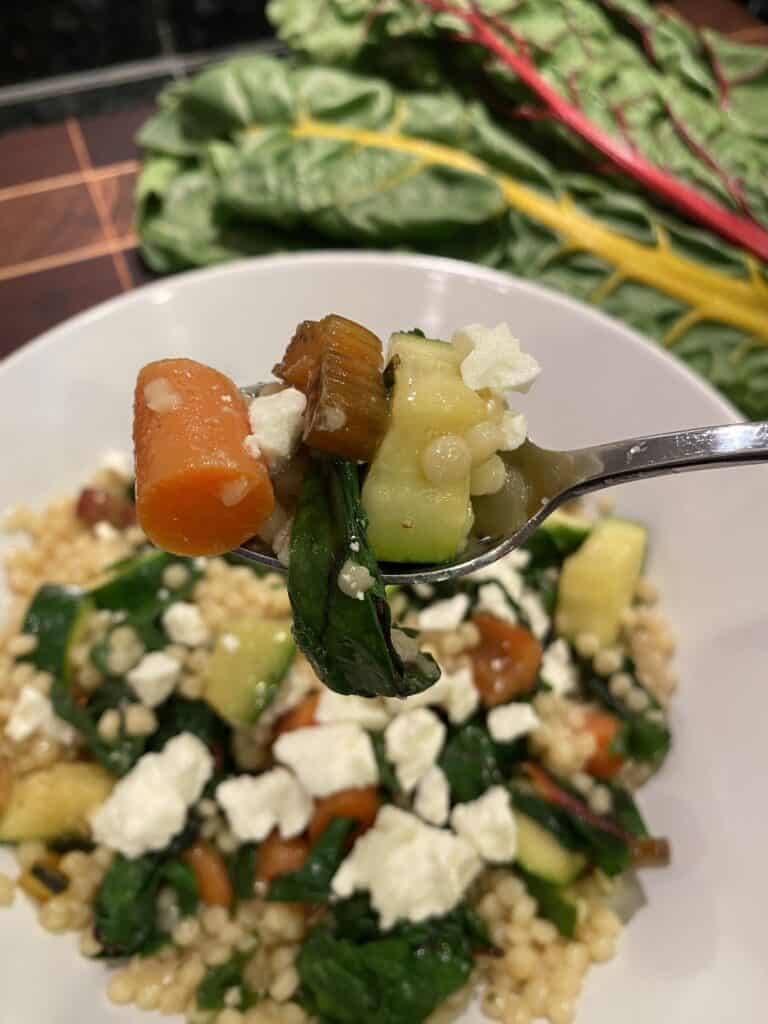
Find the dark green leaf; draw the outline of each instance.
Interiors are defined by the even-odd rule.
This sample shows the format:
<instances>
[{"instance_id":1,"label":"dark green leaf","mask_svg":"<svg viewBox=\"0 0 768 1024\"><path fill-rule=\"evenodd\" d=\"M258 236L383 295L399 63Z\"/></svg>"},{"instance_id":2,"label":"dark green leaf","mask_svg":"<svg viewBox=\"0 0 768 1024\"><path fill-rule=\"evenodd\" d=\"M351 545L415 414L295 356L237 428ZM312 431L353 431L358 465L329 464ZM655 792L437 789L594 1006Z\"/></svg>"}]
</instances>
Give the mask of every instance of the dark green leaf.
<instances>
[{"instance_id":1,"label":"dark green leaf","mask_svg":"<svg viewBox=\"0 0 768 1024\"><path fill-rule=\"evenodd\" d=\"M256 845L252 843L247 843L238 847L236 851L228 858L227 866L234 893L238 900L248 900L254 898L256 858Z\"/></svg>"},{"instance_id":2,"label":"dark green leaf","mask_svg":"<svg viewBox=\"0 0 768 1024\"><path fill-rule=\"evenodd\" d=\"M470 723L457 730L445 745L438 763L448 779L453 803L462 803L476 799L492 786L503 782L503 775L498 761L496 747L485 726Z\"/></svg>"},{"instance_id":3,"label":"dark green leaf","mask_svg":"<svg viewBox=\"0 0 768 1024\"><path fill-rule=\"evenodd\" d=\"M177 860L169 860L161 870L162 883L172 887L176 895L178 905L182 916L189 916L196 912L199 902L199 892L196 877L193 870L184 862Z\"/></svg>"},{"instance_id":4,"label":"dark green leaf","mask_svg":"<svg viewBox=\"0 0 768 1024\"><path fill-rule=\"evenodd\" d=\"M357 467L349 461L326 458L314 459L302 487L292 529L288 586L293 610L295 639L310 661L319 677L336 692L366 696L406 696L427 688L439 678L439 669L431 657L419 653L413 661L404 662L392 644L390 611L378 566L366 542L367 522L360 503ZM340 570L349 557L366 567L376 581L360 601L343 593L337 583Z\"/></svg>"},{"instance_id":5,"label":"dark green leaf","mask_svg":"<svg viewBox=\"0 0 768 1024\"><path fill-rule=\"evenodd\" d=\"M224 1008L226 993L233 988L240 989L241 998L238 1008L242 1010L248 1009L258 1001L258 994L252 992L243 979L243 969L250 955L246 953L236 953L228 962L222 965L210 968L197 989L197 1003L199 1008L205 1010L215 1010Z\"/></svg>"},{"instance_id":6,"label":"dark green leaf","mask_svg":"<svg viewBox=\"0 0 768 1024\"><path fill-rule=\"evenodd\" d=\"M391 799L395 799L403 793L394 768L386 756L386 746L383 732L370 732L369 735L376 760L379 779L379 785L388 795Z\"/></svg>"},{"instance_id":7,"label":"dark green leaf","mask_svg":"<svg viewBox=\"0 0 768 1024\"><path fill-rule=\"evenodd\" d=\"M265 899L290 902L325 903L331 899L331 881L347 852L350 837L357 825L356 820L343 817L333 819L313 845L306 861L299 869L279 876L272 880Z\"/></svg>"},{"instance_id":8,"label":"dark green leaf","mask_svg":"<svg viewBox=\"0 0 768 1024\"><path fill-rule=\"evenodd\" d=\"M94 932L106 956L127 956L137 952L156 934L156 900L162 880L162 855L148 854L131 860L118 853L107 871L97 891L93 904L94 920Z\"/></svg>"},{"instance_id":9,"label":"dark green leaf","mask_svg":"<svg viewBox=\"0 0 768 1024\"><path fill-rule=\"evenodd\" d=\"M551 921L558 929L563 936L570 939L574 938L576 926L578 919L578 912L575 900L566 895L562 887L543 880L519 868L518 872L522 878L530 895L536 900L539 915Z\"/></svg>"}]
</instances>

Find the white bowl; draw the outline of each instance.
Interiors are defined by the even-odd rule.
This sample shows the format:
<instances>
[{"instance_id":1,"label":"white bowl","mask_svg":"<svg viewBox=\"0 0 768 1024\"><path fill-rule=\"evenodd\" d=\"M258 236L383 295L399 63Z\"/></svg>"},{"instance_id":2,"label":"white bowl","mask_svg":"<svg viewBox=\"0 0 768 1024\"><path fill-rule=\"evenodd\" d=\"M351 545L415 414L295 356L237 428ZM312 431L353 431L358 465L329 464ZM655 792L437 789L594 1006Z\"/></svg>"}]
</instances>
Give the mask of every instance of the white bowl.
<instances>
[{"instance_id":1,"label":"white bowl","mask_svg":"<svg viewBox=\"0 0 768 1024\"><path fill-rule=\"evenodd\" d=\"M523 281L467 264L431 258L359 253L304 254L251 261L175 277L106 303L50 332L0 365L0 436L3 442L0 508L74 490L109 448L129 449L132 387L137 369L149 359L183 354L209 362L244 384L265 378L298 321L336 311L363 322L380 334L416 327L439 337L466 323L507 321L541 361L545 372L522 403L537 442L563 447L734 419L733 410L706 385L634 332L587 307ZM671 836L675 858L669 870L644 873L650 902L622 935L618 959L591 971L577 1020L591 1024L643 1024L672 1021L718 1024L759 1019L768 999L765 875L768 853L765 787L768 717L765 510L768 504L768 471L757 466L658 479L617 489L619 509L651 525L653 578L660 584L665 608L679 630L680 693L674 711L675 747L662 773L643 793L642 804L656 833ZM11 911L0 913L1 983L0 1024L145 1022L147 1015L107 1004L104 966L79 958L71 938L55 938L39 929L30 906L20 897ZM465 1021L481 1021L480 1010L471 1010Z\"/></svg>"}]
</instances>

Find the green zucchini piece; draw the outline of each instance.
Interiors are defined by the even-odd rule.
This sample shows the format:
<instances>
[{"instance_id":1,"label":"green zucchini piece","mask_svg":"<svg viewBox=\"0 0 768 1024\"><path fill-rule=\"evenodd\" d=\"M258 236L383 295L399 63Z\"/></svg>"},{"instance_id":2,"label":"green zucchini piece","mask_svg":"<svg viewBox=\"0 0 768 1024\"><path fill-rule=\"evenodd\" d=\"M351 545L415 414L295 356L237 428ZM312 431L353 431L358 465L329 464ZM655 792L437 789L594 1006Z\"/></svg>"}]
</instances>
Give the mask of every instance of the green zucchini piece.
<instances>
[{"instance_id":1,"label":"green zucchini piece","mask_svg":"<svg viewBox=\"0 0 768 1024\"><path fill-rule=\"evenodd\" d=\"M515 815L517 826L517 847L516 862L528 874L546 882L556 885L567 885L580 875L588 861L584 855L568 848L562 844L554 834L526 814L516 808Z\"/></svg>"},{"instance_id":2,"label":"green zucchini piece","mask_svg":"<svg viewBox=\"0 0 768 1024\"><path fill-rule=\"evenodd\" d=\"M613 645L618 638L622 614L630 607L641 572L647 546L647 530L640 524L617 518L605 518L597 522L588 537L577 551L566 558L563 564L559 583L556 616L558 632L572 640L584 633L594 634L603 647Z\"/></svg>"},{"instance_id":3,"label":"green zucchini piece","mask_svg":"<svg viewBox=\"0 0 768 1024\"><path fill-rule=\"evenodd\" d=\"M441 562L453 557L464 548L473 519L469 490L469 471L459 481L437 485L427 480L421 468L421 454L429 443L446 434L463 435L472 426L486 419L488 414L483 400L462 382L459 356L451 345L408 334L395 334L390 341L390 366L394 368L394 388L392 394L390 424L371 465L362 490L362 503L369 520L368 538L377 559L398 562Z\"/></svg>"},{"instance_id":4,"label":"green zucchini piece","mask_svg":"<svg viewBox=\"0 0 768 1024\"><path fill-rule=\"evenodd\" d=\"M249 618L231 624L219 638L207 667L204 698L225 720L235 725L254 723L271 702L294 657L296 648L291 631L291 620L263 620Z\"/></svg>"},{"instance_id":5,"label":"green zucchini piece","mask_svg":"<svg viewBox=\"0 0 768 1024\"><path fill-rule=\"evenodd\" d=\"M47 840L87 832L88 815L105 800L111 791L114 780L104 769L93 763L72 762L58 764L52 768L32 772L14 780L9 801L0 817L0 842L19 842L31 840Z\"/></svg>"}]
</instances>

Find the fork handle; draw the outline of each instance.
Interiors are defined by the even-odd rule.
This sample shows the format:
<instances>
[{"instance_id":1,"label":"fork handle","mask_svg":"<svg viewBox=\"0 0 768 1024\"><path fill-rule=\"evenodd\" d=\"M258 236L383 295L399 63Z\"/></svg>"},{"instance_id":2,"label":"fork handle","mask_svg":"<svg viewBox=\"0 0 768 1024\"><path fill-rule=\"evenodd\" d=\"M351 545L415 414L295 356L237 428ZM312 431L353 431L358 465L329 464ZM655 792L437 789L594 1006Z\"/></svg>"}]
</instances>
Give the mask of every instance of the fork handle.
<instances>
[{"instance_id":1,"label":"fork handle","mask_svg":"<svg viewBox=\"0 0 768 1024\"><path fill-rule=\"evenodd\" d=\"M768 461L768 421L717 426L702 427L593 446L578 452L580 462L584 456L585 474L575 486L574 493L581 493L615 483L655 476L712 467L739 465L751 462Z\"/></svg>"}]
</instances>

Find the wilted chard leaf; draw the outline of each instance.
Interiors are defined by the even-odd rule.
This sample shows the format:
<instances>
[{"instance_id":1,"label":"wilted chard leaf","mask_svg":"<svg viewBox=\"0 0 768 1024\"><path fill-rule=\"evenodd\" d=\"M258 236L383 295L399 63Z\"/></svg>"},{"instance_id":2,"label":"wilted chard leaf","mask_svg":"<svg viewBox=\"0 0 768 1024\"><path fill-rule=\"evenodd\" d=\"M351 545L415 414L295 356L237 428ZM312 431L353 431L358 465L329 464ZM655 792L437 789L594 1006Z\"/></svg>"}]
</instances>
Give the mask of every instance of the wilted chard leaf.
<instances>
[{"instance_id":1,"label":"wilted chard leaf","mask_svg":"<svg viewBox=\"0 0 768 1024\"><path fill-rule=\"evenodd\" d=\"M153 143L139 183L139 228L147 261L163 271L253 252L332 243L407 247L471 259L540 281L616 315L670 348L719 387L749 416L768 416L768 285L763 264L703 231L679 221L612 181L560 170L540 152L519 140L491 117L484 106L449 92L398 92L385 81L329 68L297 68L272 57L240 58L211 69L172 96L172 102L142 129L139 141ZM177 150L180 137L196 140L197 157L183 161L164 151L161 128L169 133L169 150ZM178 126L168 128L169 111L173 110Z\"/></svg>"}]
</instances>

